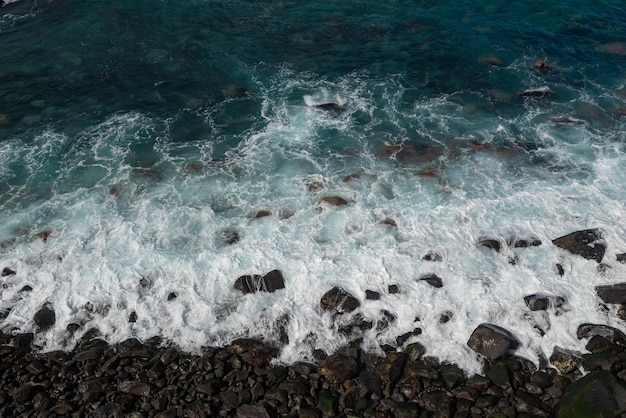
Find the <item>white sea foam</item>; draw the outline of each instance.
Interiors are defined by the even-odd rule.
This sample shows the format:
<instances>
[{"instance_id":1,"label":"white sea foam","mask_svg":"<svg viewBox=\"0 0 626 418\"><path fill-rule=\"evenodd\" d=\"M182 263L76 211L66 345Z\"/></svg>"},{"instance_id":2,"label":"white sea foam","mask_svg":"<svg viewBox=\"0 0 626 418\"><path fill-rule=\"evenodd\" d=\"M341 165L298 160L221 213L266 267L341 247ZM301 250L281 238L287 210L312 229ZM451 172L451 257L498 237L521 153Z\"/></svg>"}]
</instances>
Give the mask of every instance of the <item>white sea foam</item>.
<instances>
[{"instance_id":1,"label":"white sea foam","mask_svg":"<svg viewBox=\"0 0 626 418\"><path fill-rule=\"evenodd\" d=\"M511 330L521 342L518 353L537 362L539 351L549 357L555 345L584 351L584 342L576 340L576 327L583 322L601 323L624 328L615 315L616 308L600 309L594 286L626 279L626 265L615 262L615 253L626 252L625 203L626 160L623 143L613 142L585 124L561 127L539 118L547 109L540 109L507 119L469 115L447 96L416 102L410 112L400 103L402 87L398 80L372 82L357 74L332 83L286 72L257 87L264 100L261 115L253 115L253 126L221 157L213 151L234 139L218 133L211 141L168 142L168 124L139 113L119 114L78 134L78 140L47 130L36 137L33 145L11 140L2 144L0 176L9 191L2 194L1 240L16 239L2 251L2 264L18 272L2 279L1 307L12 308L2 327L23 332L35 330L31 317L45 302L53 305L57 318L52 329L36 337L45 349L68 348L77 340L64 331L68 323L79 322L84 330L96 326L109 341L159 334L191 351L205 344L224 344L241 335L277 339L285 316L290 343L281 350L280 361L290 362L311 357L313 348L333 351L349 340L337 330L354 316L334 319L318 307L321 296L333 286L341 286L362 301L359 313L376 324L388 310L396 319L388 328L363 332L364 345L373 350L418 327L424 332L409 341L421 341L431 354L478 372L481 361L465 344L474 327L485 321ZM549 242L564 233L591 227L601 228L607 243L607 273L598 273L596 263L566 253ZM282 270L287 287L274 293L241 295L232 283L242 274L263 274L273 269ZM562 312L529 312L522 297L538 292L562 296L568 301ZM385 146L411 146L421 141L436 149L431 157L418 158L429 151L416 147L417 157L385 152ZM511 236L540 238L542 247L510 248L504 244ZM343 112L329 114L306 106L330 100L346 105ZM476 245L481 236L495 237L505 246L500 254ZM350 203L340 209L316 204L321 196L341 196ZM445 281L439 290L416 278L434 272ZM237 230L241 241L225 245L219 236L224 229ZM514 147L518 134L535 142L535 152ZM435 165L441 173L438 179L418 175L419 169ZM420 259L431 250L443 255L441 263ZM365 300L366 289L382 293L380 301ZM45 228L53 231L45 243L34 235ZM250 216L262 208L273 215L257 219ZM386 216L395 219L397 228L379 224ZM308 191L312 180L325 186L318 192ZM449 323L439 323L444 311L454 314ZM481 150L468 146L470 140L489 145ZM389 294L388 285L399 284L400 294ZM562 263L566 275L559 277L555 264ZM137 312L137 323L127 322L131 311ZM199 162L204 166L190 171L187 164ZM26 283L34 288L32 292L19 292ZM214 123L208 110L207 124Z\"/></svg>"}]
</instances>

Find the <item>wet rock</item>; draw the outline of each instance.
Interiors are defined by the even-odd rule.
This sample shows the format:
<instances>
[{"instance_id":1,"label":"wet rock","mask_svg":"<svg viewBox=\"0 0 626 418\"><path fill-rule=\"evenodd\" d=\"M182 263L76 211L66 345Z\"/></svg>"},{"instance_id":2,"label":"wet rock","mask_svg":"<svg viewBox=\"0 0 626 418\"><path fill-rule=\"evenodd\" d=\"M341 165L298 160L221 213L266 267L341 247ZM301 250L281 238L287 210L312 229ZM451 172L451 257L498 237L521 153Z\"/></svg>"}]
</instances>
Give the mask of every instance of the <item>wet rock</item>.
<instances>
[{"instance_id":1,"label":"wet rock","mask_svg":"<svg viewBox=\"0 0 626 418\"><path fill-rule=\"evenodd\" d=\"M230 229L225 229L220 232L220 236L222 241L226 244L231 245L236 243L239 242L240 238L239 234L236 230Z\"/></svg>"},{"instance_id":2,"label":"wet rock","mask_svg":"<svg viewBox=\"0 0 626 418\"><path fill-rule=\"evenodd\" d=\"M52 230L43 230L39 232L36 235L38 239L40 239L45 242L49 238L52 233Z\"/></svg>"},{"instance_id":3,"label":"wet rock","mask_svg":"<svg viewBox=\"0 0 626 418\"><path fill-rule=\"evenodd\" d=\"M329 111L341 111L345 110L345 106L339 103L335 102L323 102L325 103L320 103L309 106L320 110Z\"/></svg>"},{"instance_id":4,"label":"wet rock","mask_svg":"<svg viewBox=\"0 0 626 418\"><path fill-rule=\"evenodd\" d=\"M397 227L397 224L395 220L391 218L385 218L380 221L379 220L379 224L393 227Z\"/></svg>"},{"instance_id":5,"label":"wet rock","mask_svg":"<svg viewBox=\"0 0 626 418\"><path fill-rule=\"evenodd\" d=\"M255 219L266 217L267 217L271 216L271 212L269 210L261 209L263 210L259 210L250 216Z\"/></svg>"},{"instance_id":6,"label":"wet rock","mask_svg":"<svg viewBox=\"0 0 626 418\"><path fill-rule=\"evenodd\" d=\"M366 299L369 300L379 300L381 296L379 292L374 291L370 290L366 290Z\"/></svg>"},{"instance_id":7,"label":"wet rock","mask_svg":"<svg viewBox=\"0 0 626 418\"><path fill-rule=\"evenodd\" d=\"M319 393L318 400L316 406L321 411L324 416L331 417L335 416L338 411L338 402L337 397L332 391L328 390L323 390Z\"/></svg>"},{"instance_id":8,"label":"wet rock","mask_svg":"<svg viewBox=\"0 0 626 418\"><path fill-rule=\"evenodd\" d=\"M15 273L17 272L11 269L12 268L5 267L2 271L1 276L4 277L17 274Z\"/></svg>"},{"instance_id":9,"label":"wet rock","mask_svg":"<svg viewBox=\"0 0 626 418\"><path fill-rule=\"evenodd\" d=\"M588 229L586 230L577 231L552 240L552 243L558 247L567 250L573 254L581 256L586 259L595 261L600 263L604 255L606 249L606 245L602 240L602 236L599 229Z\"/></svg>"},{"instance_id":10,"label":"wet rock","mask_svg":"<svg viewBox=\"0 0 626 418\"><path fill-rule=\"evenodd\" d=\"M527 307L532 311L544 311L550 308L559 308L565 303L565 299L560 296L556 296L546 295L537 293L530 295L524 297L524 301Z\"/></svg>"},{"instance_id":11,"label":"wet rock","mask_svg":"<svg viewBox=\"0 0 626 418\"><path fill-rule=\"evenodd\" d=\"M417 342L410 344L406 347L404 351L408 356L410 360L414 362L420 359L426 351L424 346L421 344Z\"/></svg>"},{"instance_id":12,"label":"wet rock","mask_svg":"<svg viewBox=\"0 0 626 418\"><path fill-rule=\"evenodd\" d=\"M546 86L547 87L542 87L538 88L525 90L518 93L518 97L529 98L543 98L551 96L555 94L555 91Z\"/></svg>"},{"instance_id":13,"label":"wet rock","mask_svg":"<svg viewBox=\"0 0 626 418\"><path fill-rule=\"evenodd\" d=\"M323 295L320 301L321 309L324 311L341 314L342 313L352 312L360 306L360 302L352 295L339 287L334 287Z\"/></svg>"},{"instance_id":14,"label":"wet rock","mask_svg":"<svg viewBox=\"0 0 626 418\"><path fill-rule=\"evenodd\" d=\"M423 256L422 259L422 260L426 261L439 262L443 260L443 256L441 254L433 252L429 252Z\"/></svg>"},{"instance_id":15,"label":"wet rock","mask_svg":"<svg viewBox=\"0 0 626 418\"><path fill-rule=\"evenodd\" d=\"M167 297L168 302L169 301L173 300L177 298L177 294L174 292L170 292Z\"/></svg>"},{"instance_id":16,"label":"wet rock","mask_svg":"<svg viewBox=\"0 0 626 418\"><path fill-rule=\"evenodd\" d=\"M137 319L137 313L134 311L132 311L129 316L128 321L130 323L136 323Z\"/></svg>"},{"instance_id":17,"label":"wet rock","mask_svg":"<svg viewBox=\"0 0 626 418\"><path fill-rule=\"evenodd\" d=\"M404 368L408 358L407 354L403 352L398 352L396 353L390 353L386 356L381 365L380 370L380 376L383 384L389 384L393 386L397 383L402 375Z\"/></svg>"},{"instance_id":18,"label":"wet rock","mask_svg":"<svg viewBox=\"0 0 626 418\"><path fill-rule=\"evenodd\" d=\"M567 374L577 369L580 364L582 359L581 354L575 351L565 349L555 346L552 354L550 357L550 363L554 365L562 374Z\"/></svg>"},{"instance_id":19,"label":"wet rock","mask_svg":"<svg viewBox=\"0 0 626 418\"><path fill-rule=\"evenodd\" d=\"M322 182L318 181L312 181L307 183L307 187L308 191L312 193L316 193L324 189L324 185Z\"/></svg>"},{"instance_id":20,"label":"wet rock","mask_svg":"<svg viewBox=\"0 0 626 418\"><path fill-rule=\"evenodd\" d=\"M276 356L278 352L277 348L269 345L259 340L250 338L236 339L230 346L233 351L241 355L241 359L246 363L258 367L268 364L270 360Z\"/></svg>"},{"instance_id":21,"label":"wet rock","mask_svg":"<svg viewBox=\"0 0 626 418\"><path fill-rule=\"evenodd\" d=\"M400 290L399 285L394 284L388 286L388 293L391 294L396 294L400 293Z\"/></svg>"},{"instance_id":22,"label":"wet rock","mask_svg":"<svg viewBox=\"0 0 626 418\"><path fill-rule=\"evenodd\" d=\"M442 324L448 323L448 322L454 318L454 314L452 311L446 310L448 311L444 311L440 316L439 323Z\"/></svg>"},{"instance_id":23,"label":"wet rock","mask_svg":"<svg viewBox=\"0 0 626 418\"><path fill-rule=\"evenodd\" d=\"M47 329L55 324L56 317L54 310L47 305L44 305L39 311L35 313L33 320L38 327L42 330Z\"/></svg>"},{"instance_id":24,"label":"wet rock","mask_svg":"<svg viewBox=\"0 0 626 418\"><path fill-rule=\"evenodd\" d=\"M559 276L564 276L565 272L563 267L562 264L558 263L556 265Z\"/></svg>"},{"instance_id":25,"label":"wet rock","mask_svg":"<svg viewBox=\"0 0 626 418\"><path fill-rule=\"evenodd\" d=\"M488 238L480 238L477 245L491 249L497 252L501 251L501 245L499 240Z\"/></svg>"},{"instance_id":26,"label":"wet rock","mask_svg":"<svg viewBox=\"0 0 626 418\"><path fill-rule=\"evenodd\" d=\"M581 324L577 330L577 339L591 338L595 336L600 336L605 338L612 343L621 345L626 347L626 336L623 332L618 329L606 325L598 324Z\"/></svg>"},{"instance_id":27,"label":"wet rock","mask_svg":"<svg viewBox=\"0 0 626 418\"><path fill-rule=\"evenodd\" d=\"M242 405L237 408L236 413L236 418L271 418L267 410L264 406L260 405Z\"/></svg>"},{"instance_id":28,"label":"wet rock","mask_svg":"<svg viewBox=\"0 0 626 418\"><path fill-rule=\"evenodd\" d=\"M247 275L239 277L235 283L234 288L241 291L246 294L250 293L261 292L259 291L272 293L277 290L285 288L283 276L279 270L273 270L264 276L256 275Z\"/></svg>"},{"instance_id":29,"label":"wet rock","mask_svg":"<svg viewBox=\"0 0 626 418\"><path fill-rule=\"evenodd\" d=\"M470 348L480 354L490 359L495 359L501 356L511 349L515 349L520 345L517 340L508 330L492 324L482 323L474 330L467 343Z\"/></svg>"},{"instance_id":30,"label":"wet rock","mask_svg":"<svg viewBox=\"0 0 626 418\"><path fill-rule=\"evenodd\" d=\"M125 381L120 383L119 383L117 387L120 392L122 392L137 396L141 396L145 397L150 395L151 389L150 385L142 382L134 381Z\"/></svg>"},{"instance_id":31,"label":"wet rock","mask_svg":"<svg viewBox=\"0 0 626 418\"><path fill-rule=\"evenodd\" d=\"M513 238L509 239L508 244L510 246L516 248L524 248L536 246L541 246L542 244L541 240L537 238L533 237L528 237L530 238Z\"/></svg>"},{"instance_id":32,"label":"wet rock","mask_svg":"<svg viewBox=\"0 0 626 418\"><path fill-rule=\"evenodd\" d=\"M626 282L622 283L608 285L596 286L595 289L598 296L602 299L604 303L615 304L622 304L626 303Z\"/></svg>"},{"instance_id":33,"label":"wet rock","mask_svg":"<svg viewBox=\"0 0 626 418\"><path fill-rule=\"evenodd\" d=\"M424 281L433 287L438 288L444 287L443 286L443 281L438 275L434 274L425 274L427 275L423 275L418 278L419 281Z\"/></svg>"},{"instance_id":34,"label":"wet rock","mask_svg":"<svg viewBox=\"0 0 626 418\"><path fill-rule=\"evenodd\" d=\"M358 373L358 363L353 357L347 356L338 353L329 356L320 363L318 371L320 375L324 376L329 383L342 383L346 380L357 377Z\"/></svg>"},{"instance_id":35,"label":"wet rock","mask_svg":"<svg viewBox=\"0 0 626 418\"><path fill-rule=\"evenodd\" d=\"M556 407L556 416L559 418L572 418L583 417L588 418L615 417L626 409L626 390L615 378L611 373L603 371L593 371L575 382L568 387Z\"/></svg>"},{"instance_id":36,"label":"wet rock","mask_svg":"<svg viewBox=\"0 0 626 418\"><path fill-rule=\"evenodd\" d=\"M33 290L33 289L30 285L26 285L22 287L19 291L20 293L23 292L29 292Z\"/></svg>"},{"instance_id":37,"label":"wet rock","mask_svg":"<svg viewBox=\"0 0 626 418\"><path fill-rule=\"evenodd\" d=\"M626 264L626 253L621 253L623 254L616 254L616 261Z\"/></svg>"},{"instance_id":38,"label":"wet rock","mask_svg":"<svg viewBox=\"0 0 626 418\"><path fill-rule=\"evenodd\" d=\"M327 196L322 198L318 201L318 205L323 204L328 204L334 206L344 206L348 204L348 201L341 197L337 196Z\"/></svg>"}]
</instances>

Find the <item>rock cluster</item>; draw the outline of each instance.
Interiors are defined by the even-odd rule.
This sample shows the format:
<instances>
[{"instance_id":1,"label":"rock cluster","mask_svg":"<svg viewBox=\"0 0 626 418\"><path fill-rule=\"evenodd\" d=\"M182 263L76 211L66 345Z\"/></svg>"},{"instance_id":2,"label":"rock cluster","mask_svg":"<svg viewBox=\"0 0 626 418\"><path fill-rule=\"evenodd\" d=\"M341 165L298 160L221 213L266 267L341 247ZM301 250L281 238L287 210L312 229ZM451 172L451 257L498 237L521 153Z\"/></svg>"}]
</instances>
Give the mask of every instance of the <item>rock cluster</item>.
<instances>
[{"instance_id":1,"label":"rock cluster","mask_svg":"<svg viewBox=\"0 0 626 418\"><path fill-rule=\"evenodd\" d=\"M2 358L0 365L0 416L57 417L73 416L106 417L298 417L309 418L338 417L381 417L385 418L434 417L594 417L615 416L626 407L626 353L622 338L615 339L615 330L588 324L580 328L581 337L591 338L587 347L592 352L572 363L568 350L556 350L551 359L557 366L570 365L559 372L554 368L538 369L532 362L508 353L501 353L486 362L483 375L468 376L457 365L438 362L435 358L424 356L426 350L418 343L409 344L403 352L393 351L381 357L363 351L356 342L314 364L302 362L286 366L271 362L278 352L277 348L255 339L241 339L224 348L204 348L201 354L185 353L155 337L142 342L133 338L112 346L88 332L71 352L37 352L32 334L0 335ZM511 346L510 337L493 325L480 327L487 334L484 338L506 338L505 348ZM580 365L589 373L580 380Z\"/></svg>"}]
</instances>

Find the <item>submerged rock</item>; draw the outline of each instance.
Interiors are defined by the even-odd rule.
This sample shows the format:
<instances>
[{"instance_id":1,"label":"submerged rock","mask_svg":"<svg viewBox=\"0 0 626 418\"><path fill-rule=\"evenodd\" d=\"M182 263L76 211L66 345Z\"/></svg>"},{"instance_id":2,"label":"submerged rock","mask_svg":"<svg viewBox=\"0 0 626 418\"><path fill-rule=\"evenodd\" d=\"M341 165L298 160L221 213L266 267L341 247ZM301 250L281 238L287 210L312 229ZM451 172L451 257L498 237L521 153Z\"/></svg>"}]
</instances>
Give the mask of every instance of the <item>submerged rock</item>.
<instances>
[{"instance_id":1,"label":"submerged rock","mask_svg":"<svg viewBox=\"0 0 626 418\"><path fill-rule=\"evenodd\" d=\"M524 300L528 308L532 311L537 311L541 310L544 311L551 307L554 308L558 308L562 306L565 302L564 298L560 296L553 296L536 293L536 294L529 295L524 297Z\"/></svg>"},{"instance_id":2,"label":"submerged rock","mask_svg":"<svg viewBox=\"0 0 626 418\"><path fill-rule=\"evenodd\" d=\"M541 240L535 237L531 237L523 238L513 237L508 240L508 245L515 248L524 248L536 246L541 246L542 244Z\"/></svg>"},{"instance_id":3,"label":"submerged rock","mask_svg":"<svg viewBox=\"0 0 626 418\"><path fill-rule=\"evenodd\" d=\"M419 277L418 281L424 281L433 287L438 288L444 287L443 286L443 281L438 275L434 274L427 274Z\"/></svg>"},{"instance_id":4,"label":"submerged rock","mask_svg":"<svg viewBox=\"0 0 626 418\"><path fill-rule=\"evenodd\" d=\"M335 206L344 206L348 204L348 203L344 198L337 196L327 196L322 198L318 201L318 205L323 203Z\"/></svg>"},{"instance_id":5,"label":"submerged rock","mask_svg":"<svg viewBox=\"0 0 626 418\"><path fill-rule=\"evenodd\" d=\"M555 94L555 91L546 86L538 88L525 90L518 93L518 97L529 98L541 98L551 96Z\"/></svg>"},{"instance_id":6,"label":"submerged rock","mask_svg":"<svg viewBox=\"0 0 626 418\"><path fill-rule=\"evenodd\" d=\"M592 372L573 383L566 389L561 399L556 407L556 418L575 418L582 417L589 418L616 417L626 409L626 390L611 373L604 371L592 371Z\"/></svg>"},{"instance_id":7,"label":"submerged rock","mask_svg":"<svg viewBox=\"0 0 626 418\"><path fill-rule=\"evenodd\" d=\"M480 238L477 245L482 246L491 249L497 252L499 252L501 248L501 244L500 244L499 240L494 239L490 238Z\"/></svg>"},{"instance_id":8,"label":"submerged rock","mask_svg":"<svg viewBox=\"0 0 626 418\"><path fill-rule=\"evenodd\" d=\"M566 250L576 255L579 255L588 260L594 260L600 264L606 249L606 245L602 240L600 229L591 229L576 231L552 240L552 243L558 247Z\"/></svg>"},{"instance_id":9,"label":"submerged rock","mask_svg":"<svg viewBox=\"0 0 626 418\"><path fill-rule=\"evenodd\" d=\"M616 284L596 286L595 289L598 296L602 299L604 303L615 304L622 304L626 303L626 282Z\"/></svg>"},{"instance_id":10,"label":"submerged rock","mask_svg":"<svg viewBox=\"0 0 626 418\"><path fill-rule=\"evenodd\" d=\"M334 287L323 295L320 301L320 305L322 310L339 314L343 313L352 312L360 306L360 302L352 295L339 287Z\"/></svg>"},{"instance_id":11,"label":"submerged rock","mask_svg":"<svg viewBox=\"0 0 626 418\"><path fill-rule=\"evenodd\" d=\"M44 330L50 327L55 324L56 318L54 310L49 307L48 305L44 305L39 311L35 313L33 320L38 327L42 330Z\"/></svg>"},{"instance_id":12,"label":"submerged rock","mask_svg":"<svg viewBox=\"0 0 626 418\"><path fill-rule=\"evenodd\" d=\"M492 360L504 355L508 350L515 349L519 346L518 340L507 330L494 324L482 323L474 330L467 343L470 348L480 354Z\"/></svg>"},{"instance_id":13,"label":"submerged rock","mask_svg":"<svg viewBox=\"0 0 626 418\"><path fill-rule=\"evenodd\" d=\"M246 294L250 293L261 292L259 291L272 293L277 290L285 288L284 279L281 272L277 270L273 270L264 276L256 275L247 275L241 276L235 281L234 288L241 291Z\"/></svg>"},{"instance_id":14,"label":"submerged rock","mask_svg":"<svg viewBox=\"0 0 626 418\"><path fill-rule=\"evenodd\" d=\"M335 102L323 102L325 103L320 103L311 105L310 107L311 107L322 110L329 111L341 111L345 110L345 106L339 103Z\"/></svg>"},{"instance_id":15,"label":"submerged rock","mask_svg":"<svg viewBox=\"0 0 626 418\"><path fill-rule=\"evenodd\" d=\"M239 233L235 230L231 229L225 229L220 232L220 236L222 241L226 244L231 245L237 243L240 239Z\"/></svg>"}]
</instances>

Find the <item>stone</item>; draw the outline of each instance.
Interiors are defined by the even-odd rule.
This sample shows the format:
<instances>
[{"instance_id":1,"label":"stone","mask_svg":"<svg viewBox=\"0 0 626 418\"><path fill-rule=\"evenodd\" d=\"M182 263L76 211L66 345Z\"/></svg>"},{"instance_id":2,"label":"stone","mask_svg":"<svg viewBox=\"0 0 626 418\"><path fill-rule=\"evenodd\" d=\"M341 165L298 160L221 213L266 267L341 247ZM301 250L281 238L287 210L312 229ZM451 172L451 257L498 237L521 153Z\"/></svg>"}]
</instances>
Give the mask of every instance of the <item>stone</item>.
<instances>
[{"instance_id":1,"label":"stone","mask_svg":"<svg viewBox=\"0 0 626 418\"><path fill-rule=\"evenodd\" d=\"M576 418L581 417L590 418L615 417L626 409L626 390L611 373L603 371L593 371L570 385L564 392L562 397L555 409L557 418Z\"/></svg>"},{"instance_id":2,"label":"stone","mask_svg":"<svg viewBox=\"0 0 626 418\"><path fill-rule=\"evenodd\" d=\"M599 229L591 229L576 231L552 240L553 245L566 250L573 254L581 256L586 259L595 261L600 263L604 255L606 249L606 245L602 240L602 235Z\"/></svg>"},{"instance_id":3,"label":"stone","mask_svg":"<svg viewBox=\"0 0 626 418\"><path fill-rule=\"evenodd\" d=\"M606 285L596 286L595 289L597 294L604 303L613 304L622 304L626 303L626 282L622 282L624 283L619 283L610 285Z\"/></svg>"},{"instance_id":4,"label":"stone","mask_svg":"<svg viewBox=\"0 0 626 418\"><path fill-rule=\"evenodd\" d=\"M501 245L499 240L488 238L484 238L484 237L479 239L478 245L484 247L491 249L497 252L499 252L501 248Z\"/></svg>"},{"instance_id":5,"label":"stone","mask_svg":"<svg viewBox=\"0 0 626 418\"><path fill-rule=\"evenodd\" d=\"M380 376L383 383L384 384L390 383L392 386L396 384L402 375L404 367L407 361L408 355L403 352L399 352L395 353L389 353L384 359L380 367Z\"/></svg>"},{"instance_id":6,"label":"stone","mask_svg":"<svg viewBox=\"0 0 626 418\"><path fill-rule=\"evenodd\" d=\"M496 359L512 349L516 349L520 344L517 340L508 330L492 324L484 323L478 326L473 332L466 344L473 350L489 359Z\"/></svg>"},{"instance_id":7,"label":"stone","mask_svg":"<svg viewBox=\"0 0 626 418\"><path fill-rule=\"evenodd\" d=\"M381 296L382 295L378 292L370 290L366 290L366 300L379 300Z\"/></svg>"},{"instance_id":8,"label":"stone","mask_svg":"<svg viewBox=\"0 0 626 418\"><path fill-rule=\"evenodd\" d=\"M525 90L518 93L518 97L529 98L542 98L554 95L555 91L546 86L547 87L542 87L538 88Z\"/></svg>"},{"instance_id":9,"label":"stone","mask_svg":"<svg viewBox=\"0 0 626 418\"><path fill-rule=\"evenodd\" d=\"M348 200L347 202L344 198L337 196L327 196L322 198L318 201L318 205L323 204L328 204L334 206L344 206L348 204Z\"/></svg>"},{"instance_id":10,"label":"stone","mask_svg":"<svg viewBox=\"0 0 626 418\"><path fill-rule=\"evenodd\" d=\"M231 245L236 243L239 242L240 238L239 234L236 230L230 229L225 229L220 232L221 241L228 245Z\"/></svg>"},{"instance_id":11,"label":"stone","mask_svg":"<svg viewBox=\"0 0 626 418\"><path fill-rule=\"evenodd\" d=\"M124 381L119 383L117 387L120 392L122 392L137 396L141 396L146 397L150 395L151 389L150 385L142 382L134 381Z\"/></svg>"},{"instance_id":12,"label":"stone","mask_svg":"<svg viewBox=\"0 0 626 418\"><path fill-rule=\"evenodd\" d=\"M177 298L177 294L174 292L170 292L167 297L168 302L169 301L173 300Z\"/></svg>"},{"instance_id":13,"label":"stone","mask_svg":"<svg viewBox=\"0 0 626 418\"><path fill-rule=\"evenodd\" d=\"M4 277L17 274L15 273L17 272L11 269L12 268L5 267L2 271L1 276Z\"/></svg>"},{"instance_id":14,"label":"stone","mask_svg":"<svg viewBox=\"0 0 626 418\"><path fill-rule=\"evenodd\" d=\"M510 238L507 242L509 246L516 248L526 248L536 246L541 246L542 244L541 240L537 238L533 237L529 237L531 238Z\"/></svg>"},{"instance_id":15,"label":"stone","mask_svg":"<svg viewBox=\"0 0 626 418\"><path fill-rule=\"evenodd\" d=\"M255 219L267 217L271 216L271 212L268 210L263 209L259 210L250 216Z\"/></svg>"},{"instance_id":16,"label":"stone","mask_svg":"<svg viewBox=\"0 0 626 418\"><path fill-rule=\"evenodd\" d=\"M237 418L270 418L270 414L267 411L263 405L241 405L237 410Z\"/></svg>"},{"instance_id":17,"label":"stone","mask_svg":"<svg viewBox=\"0 0 626 418\"><path fill-rule=\"evenodd\" d=\"M422 259L422 260L426 261L439 262L443 260L443 256L441 254L433 252L429 252L423 256Z\"/></svg>"},{"instance_id":18,"label":"stone","mask_svg":"<svg viewBox=\"0 0 626 418\"><path fill-rule=\"evenodd\" d=\"M434 274L425 274L427 275L423 275L418 278L419 281L424 281L433 287L438 288L444 287L443 286L443 281L438 275Z\"/></svg>"},{"instance_id":19,"label":"stone","mask_svg":"<svg viewBox=\"0 0 626 418\"><path fill-rule=\"evenodd\" d=\"M44 330L54 325L56 318L54 310L49 307L48 305L44 305L38 312L36 312L33 319L36 325L42 330Z\"/></svg>"},{"instance_id":20,"label":"stone","mask_svg":"<svg viewBox=\"0 0 626 418\"><path fill-rule=\"evenodd\" d=\"M623 254L617 254L616 257L616 261L626 264L626 253L621 253Z\"/></svg>"},{"instance_id":21,"label":"stone","mask_svg":"<svg viewBox=\"0 0 626 418\"><path fill-rule=\"evenodd\" d=\"M245 294L259 292L267 292L272 293L277 290L285 288L284 279L280 271L276 270L273 270L264 276L256 275L247 275L241 276L235 281L234 288L241 291Z\"/></svg>"},{"instance_id":22,"label":"stone","mask_svg":"<svg viewBox=\"0 0 626 418\"><path fill-rule=\"evenodd\" d=\"M335 395L332 391L328 390L323 390L319 393L316 407L321 411L324 416L331 417L335 416L338 410L338 401Z\"/></svg>"},{"instance_id":23,"label":"stone","mask_svg":"<svg viewBox=\"0 0 626 418\"><path fill-rule=\"evenodd\" d=\"M626 336L623 332L618 329L606 325L598 324L581 324L577 330L577 338L580 339L587 338L591 338L597 335L605 338L612 343L621 345L626 347Z\"/></svg>"},{"instance_id":24,"label":"stone","mask_svg":"<svg viewBox=\"0 0 626 418\"><path fill-rule=\"evenodd\" d=\"M45 242L49 238L52 233L52 231L50 230L42 230L36 234L37 238L40 239Z\"/></svg>"},{"instance_id":25,"label":"stone","mask_svg":"<svg viewBox=\"0 0 626 418\"><path fill-rule=\"evenodd\" d=\"M420 359L424 354L426 351L425 347L420 343L416 342L411 344L410 344L406 347L404 351L408 356L411 361L416 361Z\"/></svg>"},{"instance_id":26,"label":"stone","mask_svg":"<svg viewBox=\"0 0 626 418\"><path fill-rule=\"evenodd\" d=\"M388 218L385 218L380 221L379 220L379 224L393 227L397 227L397 224L395 220L387 217Z\"/></svg>"},{"instance_id":27,"label":"stone","mask_svg":"<svg viewBox=\"0 0 626 418\"><path fill-rule=\"evenodd\" d=\"M320 362L318 371L320 375L324 376L329 383L342 383L346 380L354 378L358 376L358 366L357 362L354 358L337 353L327 357L327 358Z\"/></svg>"},{"instance_id":28,"label":"stone","mask_svg":"<svg viewBox=\"0 0 626 418\"><path fill-rule=\"evenodd\" d=\"M575 351L565 349L555 346L552 354L550 357L550 363L554 365L562 374L567 374L577 369L581 363L581 354Z\"/></svg>"},{"instance_id":29,"label":"stone","mask_svg":"<svg viewBox=\"0 0 626 418\"><path fill-rule=\"evenodd\" d=\"M230 348L236 353L241 355L241 359L246 363L258 367L265 365L278 354L278 350L277 349L259 340L251 338L241 338L232 342Z\"/></svg>"},{"instance_id":30,"label":"stone","mask_svg":"<svg viewBox=\"0 0 626 418\"><path fill-rule=\"evenodd\" d=\"M321 310L325 311L340 314L354 311L356 309L360 306L360 302L353 296L344 290L338 287L334 287L323 295L320 301Z\"/></svg>"},{"instance_id":31,"label":"stone","mask_svg":"<svg viewBox=\"0 0 626 418\"><path fill-rule=\"evenodd\" d=\"M505 366L500 364L497 364L490 368L486 375L494 384L503 388L511 385L511 373L509 369Z\"/></svg>"},{"instance_id":32,"label":"stone","mask_svg":"<svg viewBox=\"0 0 626 418\"><path fill-rule=\"evenodd\" d=\"M137 313L134 311L132 311L129 316L128 322L131 323L136 323L138 318L137 317Z\"/></svg>"},{"instance_id":33,"label":"stone","mask_svg":"<svg viewBox=\"0 0 626 418\"><path fill-rule=\"evenodd\" d=\"M345 110L345 106L339 103L335 102L323 102L325 103L320 103L311 105L310 107L326 111L341 111Z\"/></svg>"},{"instance_id":34,"label":"stone","mask_svg":"<svg viewBox=\"0 0 626 418\"><path fill-rule=\"evenodd\" d=\"M532 311L544 311L550 308L559 308L565 303L565 299L560 296L553 296L536 293L524 297L524 301L527 307Z\"/></svg>"},{"instance_id":35,"label":"stone","mask_svg":"<svg viewBox=\"0 0 626 418\"><path fill-rule=\"evenodd\" d=\"M400 289L399 285L395 284L393 284L388 286L388 290L389 294L396 294L400 293Z\"/></svg>"}]
</instances>

